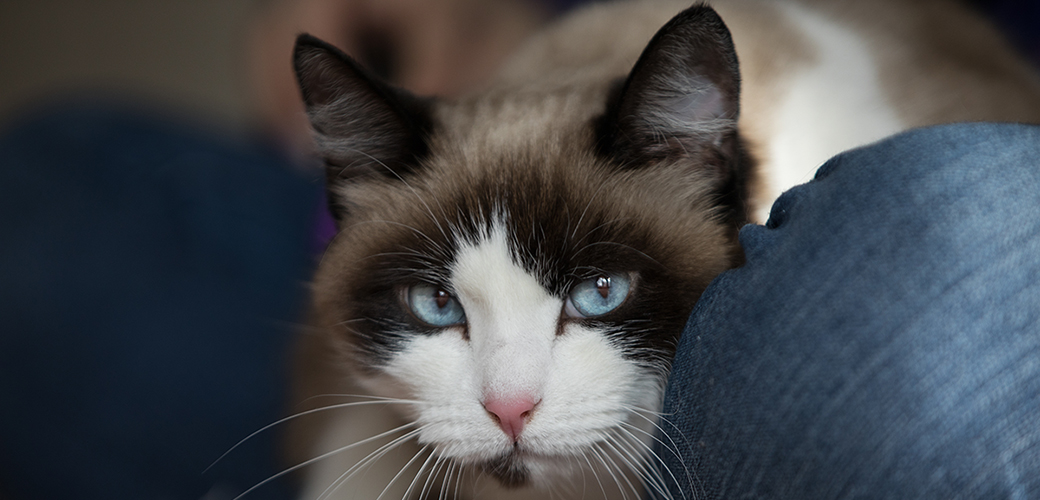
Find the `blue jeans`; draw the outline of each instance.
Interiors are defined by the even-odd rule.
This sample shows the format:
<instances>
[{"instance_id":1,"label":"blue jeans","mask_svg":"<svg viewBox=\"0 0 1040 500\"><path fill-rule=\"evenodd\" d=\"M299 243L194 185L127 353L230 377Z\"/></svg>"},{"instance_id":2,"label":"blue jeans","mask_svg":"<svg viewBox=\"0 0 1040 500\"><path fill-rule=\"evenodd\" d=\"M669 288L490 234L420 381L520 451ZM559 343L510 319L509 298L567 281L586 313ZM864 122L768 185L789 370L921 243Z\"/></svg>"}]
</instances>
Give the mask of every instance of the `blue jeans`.
<instances>
[{"instance_id":1,"label":"blue jeans","mask_svg":"<svg viewBox=\"0 0 1040 500\"><path fill-rule=\"evenodd\" d=\"M657 449L677 481L671 484L675 498L684 498L843 499L847 498L1010 499L1040 498L1040 127L976 124L919 129L831 159L813 181L785 193L774 205L767 226L746 226L739 235L747 257L746 265L719 276L698 302L681 340L667 394L663 431L681 452Z\"/></svg>"}]
</instances>

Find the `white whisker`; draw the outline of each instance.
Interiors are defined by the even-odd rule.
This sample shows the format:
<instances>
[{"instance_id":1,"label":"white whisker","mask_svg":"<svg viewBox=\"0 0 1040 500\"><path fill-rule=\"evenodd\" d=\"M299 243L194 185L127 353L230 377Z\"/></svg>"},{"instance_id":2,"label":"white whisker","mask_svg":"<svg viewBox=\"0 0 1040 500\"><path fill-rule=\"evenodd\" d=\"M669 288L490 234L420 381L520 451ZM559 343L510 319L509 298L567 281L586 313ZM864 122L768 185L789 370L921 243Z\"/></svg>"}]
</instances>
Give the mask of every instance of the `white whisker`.
<instances>
[{"instance_id":1,"label":"white whisker","mask_svg":"<svg viewBox=\"0 0 1040 500\"><path fill-rule=\"evenodd\" d=\"M598 483L604 498L608 498L606 492L598 473L595 468L587 457L586 450L581 450L581 456L585 461L597 482Z\"/></svg>"},{"instance_id":2,"label":"white whisker","mask_svg":"<svg viewBox=\"0 0 1040 500\"><path fill-rule=\"evenodd\" d=\"M684 461L677 448L670 447L655 436L635 426L622 423L624 425L640 432L650 437L672 453L680 462L683 466L689 484L693 484L691 475ZM664 461L652 448L648 447L648 451L669 475L673 483L677 485L680 484L671 469L667 467ZM625 433L635 441L642 442L632 432L624 428L619 428L618 430ZM680 488L680 493L686 498L685 494ZM654 469L658 469L656 466Z\"/></svg>"},{"instance_id":3,"label":"white whisker","mask_svg":"<svg viewBox=\"0 0 1040 500\"><path fill-rule=\"evenodd\" d=\"M443 462L444 458L441 456L437 456L437 459L427 476L419 495L420 499L428 498L426 492L430 490L431 484L435 484L435 480L436 476L439 472L439 468ZM431 457L435 455L431 453Z\"/></svg>"},{"instance_id":4,"label":"white whisker","mask_svg":"<svg viewBox=\"0 0 1040 500\"><path fill-rule=\"evenodd\" d=\"M646 455L640 453L635 444L645 449L648 453L653 454L652 450L641 441L637 440L630 442L625 440L622 435L612 434L607 436L608 442L615 451L624 456L626 461L638 474L645 484L651 487L666 499L671 499L671 495L667 492L664 480L657 468L649 464L646 459ZM615 429L618 433L624 429Z\"/></svg>"},{"instance_id":5,"label":"white whisker","mask_svg":"<svg viewBox=\"0 0 1040 500\"><path fill-rule=\"evenodd\" d=\"M582 475L582 498L584 498L587 490L587 478L585 473L585 469L581 465L574 457L570 457L577 463L578 468Z\"/></svg>"},{"instance_id":6,"label":"white whisker","mask_svg":"<svg viewBox=\"0 0 1040 500\"><path fill-rule=\"evenodd\" d=\"M407 489L402 497L402 500L407 500L410 496L412 491L423 472L429 464L430 460L431 460L435 457L435 453L430 453L427 459L422 465L414 476ZM422 498L422 494L420 494L420 498Z\"/></svg>"},{"instance_id":7,"label":"white whisker","mask_svg":"<svg viewBox=\"0 0 1040 500\"><path fill-rule=\"evenodd\" d=\"M463 478L466 472L466 469L460 462L459 467L459 473L456 480L454 496L454 500L459 500L459 493Z\"/></svg>"},{"instance_id":8,"label":"white whisker","mask_svg":"<svg viewBox=\"0 0 1040 500\"><path fill-rule=\"evenodd\" d=\"M346 408L356 406L374 404L386 404L403 403L414 404L418 401L400 400L392 400L389 398L380 398L376 401L366 401L345 403L316 408L291 415L278 420L255 431L250 434L231 447L206 468L203 473L207 472L229 454L250 439L263 432L271 428L297 418L311 414L329 410Z\"/></svg>"},{"instance_id":9,"label":"white whisker","mask_svg":"<svg viewBox=\"0 0 1040 500\"><path fill-rule=\"evenodd\" d=\"M634 217L618 217L604 222L586 232L582 239L583 241L587 239L591 234L599 229L618 222L634 219Z\"/></svg>"},{"instance_id":10,"label":"white whisker","mask_svg":"<svg viewBox=\"0 0 1040 500\"><path fill-rule=\"evenodd\" d=\"M444 500L447 498L448 486L456 468L457 464L455 461L449 459L447 462L447 467L445 473L444 478L441 483L441 489L439 497L438 495L438 500Z\"/></svg>"},{"instance_id":11,"label":"white whisker","mask_svg":"<svg viewBox=\"0 0 1040 500\"><path fill-rule=\"evenodd\" d=\"M319 495L317 500L322 500L328 497L337 489L344 484L359 471L383 457L385 454L416 436L422 429L416 429L385 444L375 450L349 468L342 474Z\"/></svg>"},{"instance_id":12,"label":"white whisker","mask_svg":"<svg viewBox=\"0 0 1040 500\"><path fill-rule=\"evenodd\" d=\"M691 474L685 461L681 455L679 447L671 437L657 422L662 421L669 425L678 433L679 437L688 442L688 440L682 430L669 420L666 415L662 413L646 411L657 416L656 421L645 416L631 408L625 408L630 410L632 414L640 417L647 421L665 437L670 443L664 443L652 433L649 433L639 427L629 424L623 422L622 424L640 432L650 437L672 453L679 461L683 466L684 472L691 485L694 484L692 480Z\"/></svg>"},{"instance_id":13,"label":"white whisker","mask_svg":"<svg viewBox=\"0 0 1040 500\"><path fill-rule=\"evenodd\" d=\"M569 239L573 241L577 230L596 197L600 194L599 193L609 184L606 182L602 182L595 193L590 198L583 210L581 215L576 223L571 235Z\"/></svg>"},{"instance_id":14,"label":"white whisker","mask_svg":"<svg viewBox=\"0 0 1040 500\"><path fill-rule=\"evenodd\" d=\"M665 266L655 259L647 254L629 245L610 241L599 241L586 244L581 248L575 251L573 255L576 255L589 248L599 245L611 245L616 246L630 250L642 256L661 267L667 269Z\"/></svg>"},{"instance_id":15,"label":"white whisker","mask_svg":"<svg viewBox=\"0 0 1040 500\"><path fill-rule=\"evenodd\" d=\"M412 422L395 428L376 435L336 449L295 465L275 474L251 487L232 499L238 500L247 494L264 485L276 479L301 468L342 452L387 436L419 424ZM410 432L401 437L418 435L418 429Z\"/></svg>"},{"instance_id":16,"label":"white whisker","mask_svg":"<svg viewBox=\"0 0 1040 500\"><path fill-rule=\"evenodd\" d=\"M617 476L617 464L612 461L608 462L607 459L610 457L605 457L605 451L599 448L600 443L596 443L588 449L593 452L594 456L602 463L607 473L609 473L618 490L622 495L623 499L627 500L628 496ZM633 485L625 477L625 481L628 482L630 487Z\"/></svg>"},{"instance_id":17,"label":"white whisker","mask_svg":"<svg viewBox=\"0 0 1040 500\"><path fill-rule=\"evenodd\" d=\"M380 500L383 496L404 472L429 448L429 445L422 447L410 460L409 459L400 470L387 484L382 491L376 498L375 500Z\"/></svg>"},{"instance_id":18,"label":"white whisker","mask_svg":"<svg viewBox=\"0 0 1040 500\"><path fill-rule=\"evenodd\" d=\"M666 438L668 439L669 443L664 443L652 433L649 433L637 426L623 422L621 423L650 437L675 454L676 458L683 459L678 453L680 448L671 437L657 422L662 421L667 423L678 433L680 437L686 440L685 436L680 429L676 426L663 414L647 410L643 410L658 418L652 419L641 414L631 407L626 407L625 409L648 422Z\"/></svg>"},{"instance_id":19,"label":"white whisker","mask_svg":"<svg viewBox=\"0 0 1040 500\"><path fill-rule=\"evenodd\" d=\"M447 257L450 253L444 248L443 244L439 243L423 231L411 225L395 221L380 219L371 219L357 222L356 222L345 228L337 234L336 239L342 234L350 232L360 226L371 224L383 224L402 227L412 232L427 242L427 243L433 254L429 256L427 252L414 251L410 252L399 252L404 255L410 255L422 259L428 259L432 256ZM362 262L368 259L377 258L383 256L392 256L396 254L395 252L387 252L368 255L356 260L355 262ZM326 250L319 261L319 268L324 260L328 252Z\"/></svg>"},{"instance_id":20,"label":"white whisker","mask_svg":"<svg viewBox=\"0 0 1040 500\"><path fill-rule=\"evenodd\" d=\"M444 229L423 197L419 195L419 194L410 183L383 162L362 151L354 149L355 151L367 157L381 166L389 172L407 187L413 195L423 206L425 208L430 219L437 227L445 239L449 238ZM443 207L442 209L442 216L443 214Z\"/></svg>"}]
</instances>

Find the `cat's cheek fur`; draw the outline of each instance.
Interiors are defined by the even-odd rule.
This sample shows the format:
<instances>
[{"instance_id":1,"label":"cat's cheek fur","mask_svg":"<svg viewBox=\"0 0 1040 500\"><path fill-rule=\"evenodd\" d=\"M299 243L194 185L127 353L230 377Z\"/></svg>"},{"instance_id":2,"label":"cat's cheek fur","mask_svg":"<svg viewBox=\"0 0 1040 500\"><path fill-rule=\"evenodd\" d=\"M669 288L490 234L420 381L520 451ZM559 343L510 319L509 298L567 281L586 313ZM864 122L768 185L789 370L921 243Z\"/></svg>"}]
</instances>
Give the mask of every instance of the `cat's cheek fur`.
<instances>
[{"instance_id":1,"label":"cat's cheek fur","mask_svg":"<svg viewBox=\"0 0 1040 500\"><path fill-rule=\"evenodd\" d=\"M611 439L628 441L643 436L649 421L625 421L632 413L624 409L634 407L654 411L659 406L661 381L628 359L600 331L574 323L564 326L564 332L553 344L545 376L541 402L523 431L519 445L533 485L552 483L574 466L574 456L582 456L591 445ZM450 329L437 335L417 337L396 355L387 367L387 373L394 373L393 382L384 379L379 390L388 390L390 386L405 387L409 394L403 396L420 401L408 411L421 428L418 440L422 445L432 445L440 455L454 458L463 463L478 465L511 453L514 445L480 403L484 394L473 349L458 331ZM495 368L507 373L519 368L505 363Z\"/></svg>"}]
</instances>

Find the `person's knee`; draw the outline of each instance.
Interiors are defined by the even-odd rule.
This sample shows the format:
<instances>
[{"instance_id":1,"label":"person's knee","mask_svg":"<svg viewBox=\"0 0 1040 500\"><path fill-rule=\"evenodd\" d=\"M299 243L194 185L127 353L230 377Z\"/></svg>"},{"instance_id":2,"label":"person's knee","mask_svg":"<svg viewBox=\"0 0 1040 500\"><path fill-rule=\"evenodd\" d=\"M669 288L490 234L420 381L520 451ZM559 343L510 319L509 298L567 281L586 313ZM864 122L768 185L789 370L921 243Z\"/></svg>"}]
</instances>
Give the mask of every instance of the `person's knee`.
<instances>
[{"instance_id":1,"label":"person's knee","mask_svg":"<svg viewBox=\"0 0 1040 500\"><path fill-rule=\"evenodd\" d=\"M748 263L723 275L704 294L681 341L665 410L685 431L672 439L696 444L687 457L705 483L729 484L735 465L762 472L774 491L801 492L803 499L844 484L886 491L918 491L939 499L959 488L983 499L1017 484L998 475L1040 461L1040 431L1022 426L1040 405L1040 369L1025 361L1040 351L1035 332L1040 323L1040 223L1029 208L1040 204L1040 128L981 124L918 130L835 158L816 181L787 193L777 203L769 226L748 226L740 233ZM790 477L802 477L806 481L792 485Z\"/></svg>"},{"instance_id":2,"label":"person's knee","mask_svg":"<svg viewBox=\"0 0 1040 500\"><path fill-rule=\"evenodd\" d=\"M921 128L897 135L869 146L848 151L833 158L820 168L815 180L833 184L846 183L849 192L873 192L879 190L891 192L901 208L911 208L915 204L930 204L961 201L954 196L937 196L941 192L967 194L976 199L990 199L998 203L1008 201L1010 205L1022 199L1009 200L1005 198L1008 189L1018 190L1035 201L1040 197L1040 190L1034 189L1040 182L1040 126L1003 123L968 123Z\"/></svg>"}]
</instances>

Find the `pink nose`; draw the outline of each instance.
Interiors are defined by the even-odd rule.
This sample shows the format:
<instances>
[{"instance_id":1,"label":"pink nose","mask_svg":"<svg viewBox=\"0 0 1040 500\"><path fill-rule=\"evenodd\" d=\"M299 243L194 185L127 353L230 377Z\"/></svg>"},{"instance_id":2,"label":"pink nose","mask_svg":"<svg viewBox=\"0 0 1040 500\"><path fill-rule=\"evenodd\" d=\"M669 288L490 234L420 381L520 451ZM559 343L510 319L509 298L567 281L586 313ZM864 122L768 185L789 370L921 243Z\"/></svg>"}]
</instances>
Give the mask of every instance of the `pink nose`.
<instances>
[{"instance_id":1,"label":"pink nose","mask_svg":"<svg viewBox=\"0 0 1040 500\"><path fill-rule=\"evenodd\" d=\"M490 397L484 403L485 408L497 422L504 432L513 442L517 441L532 411L538 402L526 397L506 399L501 399Z\"/></svg>"}]
</instances>

